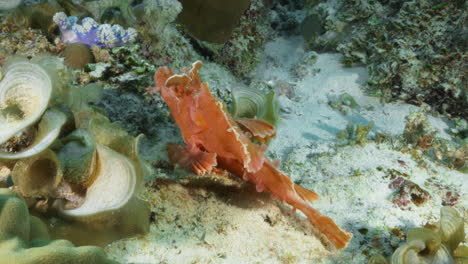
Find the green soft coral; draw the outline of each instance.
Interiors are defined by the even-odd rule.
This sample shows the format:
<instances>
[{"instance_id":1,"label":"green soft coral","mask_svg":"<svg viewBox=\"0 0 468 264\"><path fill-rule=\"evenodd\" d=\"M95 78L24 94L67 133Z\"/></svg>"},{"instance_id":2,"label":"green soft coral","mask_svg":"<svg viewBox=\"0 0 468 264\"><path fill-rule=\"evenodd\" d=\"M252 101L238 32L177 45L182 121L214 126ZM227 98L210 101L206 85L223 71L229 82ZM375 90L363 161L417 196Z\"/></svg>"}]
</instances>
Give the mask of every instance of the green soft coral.
<instances>
[{"instance_id":1,"label":"green soft coral","mask_svg":"<svg viewBox=\"0 0 468 264\"><path fill-rule=\"evenodd\" d=\"M61 264L71 263L80 264L98 264L117 263L106 257L104 250L98 247L90 246L76 247L70 242L66 240L50 240L46 225L39 218L29 215L26 203L13 191L2 188L0 191L0 263L31 264L50 264L48 263Z\"/></svg>"}]
</instances>

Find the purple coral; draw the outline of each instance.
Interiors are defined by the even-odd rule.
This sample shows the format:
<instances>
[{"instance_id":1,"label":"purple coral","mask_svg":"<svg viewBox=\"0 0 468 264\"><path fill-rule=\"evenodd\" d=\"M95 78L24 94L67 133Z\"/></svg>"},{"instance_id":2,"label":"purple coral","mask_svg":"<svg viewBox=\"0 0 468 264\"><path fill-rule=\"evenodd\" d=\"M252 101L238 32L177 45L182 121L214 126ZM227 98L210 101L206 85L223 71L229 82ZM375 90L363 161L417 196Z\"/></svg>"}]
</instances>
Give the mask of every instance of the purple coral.
<instances>
[{"instance_id":1,"label":"purple coral","mask_svg":"<svg viewBox=\"0 0 468 264\"><path fill-rule=\"evenodd\" d=\"M126 29L126 30L119 25L99 24L93 19L89 17L83 18L81 22L81 26L78 22L78 18L74 16L67 17L66 13L60 12L54 15L53 20L59 27L62 35L62 40L67 43L82 43L89 46L96 45L100 47L106 47L110 48L129 43L134 41L137 33L135 29L131 28Z\"/></svg>"}]
</instances>

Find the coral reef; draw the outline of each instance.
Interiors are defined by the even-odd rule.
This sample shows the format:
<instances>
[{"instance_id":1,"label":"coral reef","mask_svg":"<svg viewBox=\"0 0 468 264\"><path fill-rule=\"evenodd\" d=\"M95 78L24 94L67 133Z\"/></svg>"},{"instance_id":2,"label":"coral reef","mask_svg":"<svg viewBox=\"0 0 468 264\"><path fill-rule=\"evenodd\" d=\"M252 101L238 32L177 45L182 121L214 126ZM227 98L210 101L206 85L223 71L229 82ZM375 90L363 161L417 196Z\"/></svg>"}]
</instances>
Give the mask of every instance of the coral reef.
<instances>
[{"instance_id":1,"label":"coral reef","mask_svg":"<svg viewBox=\"0 0 468 264\"><path fill-rule=\"evenodd\" d=\"M10 190L2 188L0 191L0 258L2 263L33 264L38 264L55 263L59 264L72 263L83 264L87 263L106 264L118 263L107 258L103 249L91 246L80 247L76 247L70 242L66 240L50 240L46 225L38 218L34 216L30 216L26 203L14 192Z\"/></svg>"},{"instance_id":2,"label":"coral reef","mask_svg":"<svg viewBox=\"0 0 468 264\"><path fill-rule=\"evenodd\" d=\"M129 92L121 92L111 89L106 89L103 94L102 97L96 105L105 111L110 120L114 122L121 122L122 126L132 135L144 134L149 136L158 135L158 126L168 126L170 118L166 108L161 104L154 102L152 104L148 104L143 97Z\"/></svg>"},{"instance_id":3,"label":"coral reef","mask_svg":"<svg viewBox=\"0 0 468 264\"><path fill-rule=\"evenodd\" d=\"M95 46L91 48L93 54L97 63L88 65L85 69L85 71L80 73L79 81L84 84L97 80L106 82L126 92L135 92L141 95L145 90L145 88L151 85L151 74L155 71L155 67L140 54L141 45L137 44L132 44L114 48L110 50L106 49L102 49Z\"/></svg>"},{"instance_id":4,"label":"coral reef","mask_svg":"<svg viewBox=\"0 0 468 264\"><path fill-rule=\"evenodd\" d=\"M146 55L145 57L155 65L159 66L166 65L179 68L184 66L189 61L201 58L195 51L189 41L176 29L174 24L172 24L182 9L181 5L178 1L164 0L159 0L155 1L149 0L144 0L138 8L142 9L139 16L144 23L138 30L144 44L142 48Z\"/></svg>"},{"instance_id":5,"label":"coral reef","mask_svg":"<svg viewBox=\"0 0 468 264\"><path fill-rule=\"evenodd\" d=\"M139 157L138 145L140 137L135 138L130 136L117 125L110 122L103 116L88 109L74 114L77 130L60 140L63 146L57 149L59 160L64 170L64 181L60 184L73 186L77 184L82 188L86 188L86 194L75 193L75 198L78 194L78 204L75 200L64 197L67 202L61 204L59 210L66 218L70 217L74 219L88 223L95 229L109 228L121 233L121 236L126 236L136 233L145 233L148 229L148 209L145 202L137 198L136 194L141 188L144 175L143 164ZM103 193L106 199L102 199ZM129 213L133 217L128 217Z\"/></svg>"},{"instance_id":6,"label":"coral reef","mask_svg":"<svg viewBox=\"0 0 468 264\"><path fill-rule=\"evenodd\" d=\"M17 25L21 26L23 28L28 28L40 30L47 37L49 41L53 41L56 35L57 26L52 19L55 14L59 12L66 11L55 1L51 1L33 5L23 5L18 8L14 12L9 15L9 19Z\"/></svg>"},{"instance_id":7,"label":"coral reef","mask_svg":"<svg viewBox=\"0 0 468 264\"><path fill-rule=\"evenodd\" d=\"M468 138L468 122L466 119L460 118L456 118L452 121L454 121L454 127L450 129L450 132L454 134L454 135L458 135L461 138L465 140Z\"/></svg>"},{"instance_id":8,"label":"coral reef","mask_svg":"<svg viewBox=\"0 0 468 264\"><path fill-rule=\"evenodd\" d=\"M344 54L344 64L362 63L367 64L370 74L369 86L372 92L384 95L385 99L397 98L418 105L424 102L441 112L460 117L466 117L468 108L466 91L466 54L463 50L466 42L466 30L465 26L467 2L461 1L453 1L449 3L441 3L435 0L413 1L345 1L337 2L329 0L312 6L307 10L308 15L303 22L303 27L316 33L304 34L313 49L336 50Z\"/></svg>"},{"instance_id":9,"label":"coral reef","mask_svg":"<svg viewBox=\"0 0 468 264\"><path fill-rule=\"evenodd\" d=\"M182 6L179 1L161 0L155 1L144 1L143 4L144 8L144 12L143 19L148 25L151 29L151 34L155 35L163 42L169 39L171 35L176 35L175 31L172 30L171 22L175 21L177 17L182 10Z\"/></svg>"},{"instance_id":10,"label":"coral reef","mask_svg":"<svg viewBox=\"0 0 468 264\"><path fill-rule=\"evenodd\" d=\"M403 132L403 136L406 142L410 144L415 144L415 145L423 148L427 148L429 143L434 140L434 135L436 131L431 130L430 123L429 125L426 113L422 112L414 112L406 117L406 123L405 128Z\"/></svg>"},{"instance_id":11,"label":"coral reef","mask_svg":"<svg viewBox=\"0 0 468 264\"><path fill-rule=\"evenodd\" d=\"M1 1L0 4L0 10L9 10L14 9L20 5L23 1L24 0L9 0L7 1Z\"/></svg>"},{"instance_id":12,"label":"coral reef","mask_svg":"<svg viewBox=\"0 0 468 264\"><path fill-rule=\"evenodd\" d=\"M181 13L177 20L183 24L183 26L192 38L193 47L202 55L210 58L215 62L225 66L237 77L251 77L254 69L260 59L261 53L261 48L265 42L273 33L269 25L269 15L268 11L269 3L261 0L254 0L250 1L238 1L229 5L216 3L217 1L186 1L182 3L190 7L200 5L201 10L186 10ZM207 23L194 23L193 20L200 16L205 17L204 13L211 13L209 17L203 18ZM216 17L212 14L216 8ZM218 16L223 16L221 20ZM195 57L192 59L200 59ZM206 30L210 28L213 30Z\"/></svg>"},{"instance_id":13,"label":"coral reef","mask_svg":"<svg viewBox=\"0 0 468 264\"><path fill-rule=\"evenodd\" d=\"M289 1L273 1L271 11L271 15L270 24L272 28L275 32L278 32L282 35L290 36L291 35L299 35L300 24L303 17L302 13L305 8L306 1L287 0Z\"/></svg>"},{"instance_id":14,"label":"coral reef","mask_svg":"<svg viewBox=\"0 0 468 264\"><path fill-rule=\"evenodd\" d=\"M4 144L0 145L5 151L0 152L0 159L7 159L12 160L30 157L36 155L47 148L52 145L59 135L64 125L66 124L67 118L66 114L55 108L53 108L46 111L37 125L37 127L33 126L28 127L22 130L27 132L28 141L23 141L24 132L19 132L19 140L17 136L10 137L5 143L6 148L3 148Z\"/></svg>"},{"instance_id":15,"label":"coral reef","mask_svg":"<svg viewBox=\"0 0 468 264\"><path fill-rule=\"evenodd\" d=\"M136 18L134 14L132 9L132 5L131 1L113 0L100 0L98 1L89 1L84 3L84 7L91 12L93 16L97 21L101 21L103 14L107 11L112 8L118 8L124 19L127 24L135 24Z\"/></svg>"},{"instance_id":16,"label":"coral reef","mask_svg":"<svg viewBox=\"0 0 468 264\"><path fill-rule=\"evenodd\" d=\"M43 36L39 30L35 30L27 28L20 27L13 23L6 22L8 23L0 24L0 60L4 60L8 55L17 55L21 56L30 57L35 56L41 54L46 54L50 52L55 53L61 49L48 41L46 37Z\"/></svg>"},{"instance_id":17,"label":"coral reef","mask_svg":"<svg viewBox=\"0 0 468 264\"><path fill-rule=\"evenodd\" d=\"M133 42L136 37L136 30L132 28L124 29L119 25L115 25L103 24L99 25L93 18L87 17L82 20L81 24L78 24L78 18L74 16L67 17L66 13L60 12L54 15L53 20L58 26L62 34L62 41L66 43L81 43L89 46L96 45L100 47L104 46L110 48Z\"/></svg>"},{"instance_id":18,"label":"coral reef","mask_svg":"<svg viewBox=\"0 0 468 264\"><path fill-rule=\"evenodd\" d=\"M148 213L147 203L137 198L137 193L141 189L144 173L138 149L139 138L131 137L121 128L91 108L89 102L96 102L102 93L100 85L89 85L85 87L70 86L66 68L58 57L36 57L31 62L23 58L11 58L4 68L5 75L0 84L0 98L3 121L0 160L11 160L6 165L12 170L11 175L15 190L28 200L28 204L36 211L49 216L54 214L67 221L71 218L73 223L78 224L77 230L102 230L106 228L112 233L110 240L138 233L148 232ZM84 240L71 235L70 239L88 243L93 240L90 236ZM70 228L67 234L74 234L73 227L68 227L64 224L59 228ZM107 199L102 199L104 193Z\"/></svg>"},{"instance_id":19,"label":"coral reef","mask_svg":"<svg viewBox=\"0 0 468 264\"><path fill-rule=\"evenodd\" d=\"M76 248L72 244L105 246L110 258L127 263L360 263L387 263L394 252L394 263L465 263L467 249L461 217L450 208L443 208L440 224L425 224L436 219L441 204L466 214L467 135L465 77L466 3L459 0L443 3L438 0L345 1L329 0L243 0L230 3L208 0L26 0L10 1L8 9L0 5L0 186L11 190L0 190L0 229L9 229L0 231L0 262L23 263L60 262L110 263L99 247ZM204 66L198 63L176 75L165 67L178 69L203 58ZM295 207L306 214L287 213ZM388 103L387 99L402 99L414 105L399 101ZM146 88L153 85L153 75L156 70L156 88ZM123 30L131 26L139 36ZM342 251L328 251L330 243ZM345 55L331 54L322 51L339 51ZM353 66L367 64L371 80L365 68ZM14 202L14 209L3 205ZM5 217L13 211L19 215Z\"/></svg>"},{"instance_id":20,"label":"coral reef","mask_svg":"<svg viewBox=\"0 0 468 264\"><path fill-rule=\"evenodd\" d=\"M99 164L100 168L88 168L89 171L83 173L80 169L78 162L83 160L76 157L62 156L64 161L71 160L67 163L61 162L68 165L69 176L65 178L72 184L79 184L88 186L86 196L78 207L64 210L62 212L68 216L88 218L100 213L115 212L122 208L133 196L137 182L137 173L135 167L128 158L101 144L96 144L95 149L98 158L92 162ZM69 177L77 175L82 177L89 176L84 179L78 179L75 177ZM93 158L92 151L85 160L89 160ZM79 171L72 174L70 171L75 167ZM106 193L105 197L111 197L102 202L102 196ZM77 151L75 146L75 150L68 150L68 152ZM95 177L94 181L88 177ZM64 153L63 148L60 153ZM69 148L72 148L68 143Z\"/></svg>"},{"instance_id":21,"label":"coral reef","mask_svg":"<svg viewBox=\"0 0 468 264\"><path fill-rule=\"evenodd\" d=\"M261 48L268 38L271 31L270 27L269 27L266 4L261 0L252 0L250 5L241 18L238 26L233 31L230 38L220 47L216 47L212 46L213 57L216 62L228 67L235 76L242 77L251 76L254 68L260 59L260 55Z\"/></svg>"}]
</instances>

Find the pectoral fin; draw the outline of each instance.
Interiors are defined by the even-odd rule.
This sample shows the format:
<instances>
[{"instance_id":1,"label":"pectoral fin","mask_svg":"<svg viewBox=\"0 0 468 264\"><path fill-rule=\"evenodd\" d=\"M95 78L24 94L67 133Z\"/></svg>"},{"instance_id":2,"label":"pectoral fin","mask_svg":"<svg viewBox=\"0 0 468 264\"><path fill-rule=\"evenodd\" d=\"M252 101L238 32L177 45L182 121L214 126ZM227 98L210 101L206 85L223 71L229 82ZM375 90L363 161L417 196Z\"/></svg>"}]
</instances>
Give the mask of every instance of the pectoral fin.
<instances>
[{"instance_id":1,"label":"pectoral fin","mask_svg":"<svg viewBox=\"0 0 468 264\"><path fill-rule=\"evenodd\" d=\"M266 142L276 135L276 132L274 126L265 121L254 119L244 118L240 118L235 120L236 122L243 131L247 132L254 138L261 142Z\"/></svg>"},{"instance_id":2,"label":"pectoral fin","mask_svg":"<svg viewBox=\"0 0 468 264\"><path fill-rule=\"evenodd\" d=\"M190 172L200 175L211 172L211 171L217 164L216 158L216 154L207 152L202 150L194 144L183 146L173 143L169 143L167 147L168 153L169 158L174 165L178 165Z\"/></svg>"}]
</instances>

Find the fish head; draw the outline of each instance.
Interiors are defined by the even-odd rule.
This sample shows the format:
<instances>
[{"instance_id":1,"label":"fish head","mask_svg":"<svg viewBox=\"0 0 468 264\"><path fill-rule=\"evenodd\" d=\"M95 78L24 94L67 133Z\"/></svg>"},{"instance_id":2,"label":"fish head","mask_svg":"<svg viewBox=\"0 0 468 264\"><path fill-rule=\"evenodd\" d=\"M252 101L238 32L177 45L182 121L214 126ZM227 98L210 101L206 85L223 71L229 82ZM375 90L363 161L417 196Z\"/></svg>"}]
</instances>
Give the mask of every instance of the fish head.
<instances>
[{"instance_id":1,"label":"fish head","mask_svg":"<svg viewBox=\"0 0 468 264\"><path fill-rule=\"evenodd\" d=\"M202 82L197 70L202 66L202 62L198 61L193 64L191 69L184 68L181 74L176 74L167 67L160 67L155 74L155 81L156 91L160 92L163 99L168 106L173 117L184 135L192 134L196 133L208 124L204 118L205 114L203 111L205 110L201 105L200 100L209 94L208 89L206 84Z\"/></svg>"}]
</instances>

